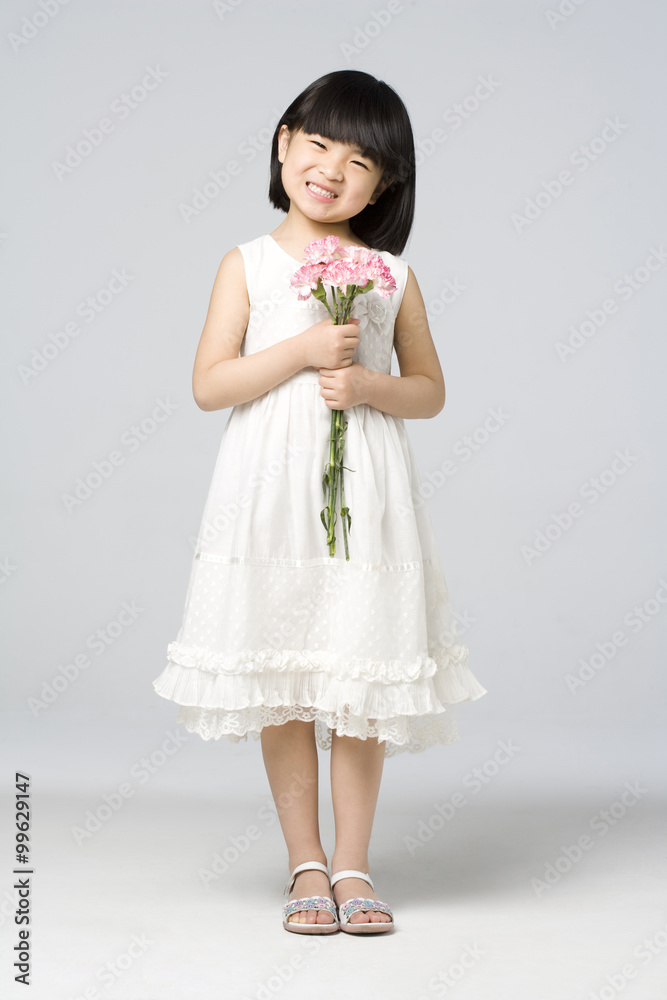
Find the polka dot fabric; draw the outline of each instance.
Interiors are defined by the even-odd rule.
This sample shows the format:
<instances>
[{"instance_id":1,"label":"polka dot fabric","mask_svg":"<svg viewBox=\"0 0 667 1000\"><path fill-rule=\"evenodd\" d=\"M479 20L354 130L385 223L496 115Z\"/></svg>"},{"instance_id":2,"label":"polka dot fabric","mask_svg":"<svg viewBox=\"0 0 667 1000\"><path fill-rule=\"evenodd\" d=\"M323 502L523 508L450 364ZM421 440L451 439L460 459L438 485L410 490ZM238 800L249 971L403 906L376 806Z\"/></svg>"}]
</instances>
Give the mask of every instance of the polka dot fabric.
<instances>
[{"instance_id":1,"label":"polka dot fabric","mask_svg":"<svg viewBox=\"0 0 667 1000\"><path fill-rule=\"evenodd\" d=\"M256 399L233 407L223 433L194 553L181 628L167 649L168 663L152 685L158 694L180 705L176 720L204 739L258 739L262 728L295 719L313 720L319 747L330 748L332 732L384 742L386 756L458 740L454 705L486 694L468 666L468 650L460 641L415 460L403 421L365 404L345 410L345 497L353 518L349 538L350 560L346 562L340 517L336 525L336 555L330 557L319 512L323 506L322 475L328 452L331 412L321 397L317 369L306 368ZM299 302L287 283L299 264L268 235L238 246L243 256L251 308L242 357L298 333L329 315L321 302ZM383 250L398 287L387 300L371 291L355 300L352 316L359 315L361 340L353 359L376 371L390 373L394 324L407 279L407 262Z\"/></svg>"}]
</instances>

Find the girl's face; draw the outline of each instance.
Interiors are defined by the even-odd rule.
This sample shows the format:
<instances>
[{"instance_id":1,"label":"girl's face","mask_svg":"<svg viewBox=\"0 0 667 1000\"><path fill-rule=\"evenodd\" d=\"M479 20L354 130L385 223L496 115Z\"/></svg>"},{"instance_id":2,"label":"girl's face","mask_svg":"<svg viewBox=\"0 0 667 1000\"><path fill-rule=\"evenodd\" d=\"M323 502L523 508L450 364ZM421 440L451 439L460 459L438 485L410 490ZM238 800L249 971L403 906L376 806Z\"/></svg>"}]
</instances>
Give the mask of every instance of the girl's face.
<instances>
[{"instance_id":1,"label":"girl's face","mask_svg":"<svg viewBox=\"0 0 667 1000\"><path fill-rule=\"evenodd\" d=\"M278 141L278 156L282 165L282 183L292 207L297 206L310 220L328 223L346 221L361 212L369 203L374 204L380 195L391 182L391 178L381 183L383 170L353 146L331 140L321 135L298 131L290 136L287 126L282 125ZM330 193L328 197L317 187Z\"/></svg>"}]
</instances>

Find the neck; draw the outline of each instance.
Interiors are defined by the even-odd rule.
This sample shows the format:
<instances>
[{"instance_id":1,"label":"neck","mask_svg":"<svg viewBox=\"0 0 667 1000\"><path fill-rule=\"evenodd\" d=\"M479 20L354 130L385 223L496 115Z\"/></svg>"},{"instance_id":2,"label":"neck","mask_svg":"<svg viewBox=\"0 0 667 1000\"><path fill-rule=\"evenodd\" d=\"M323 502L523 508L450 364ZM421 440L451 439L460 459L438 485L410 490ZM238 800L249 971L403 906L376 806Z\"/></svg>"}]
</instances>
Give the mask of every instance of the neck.
<instances>
[{"instance_id":1,"label":"neck","mask_svg":"<svg viewBox=\"0 0 667 1000\"><path fill-rule=\"evenodd\" d=\"M349 220L334 222L319 222L309 219L300 212L296 212L291 208L286 218L274 232L273 235L290 243L304 246L313 241L332 235L337 236L342 243L353 242L357 240L349 225Z\"/></svg>"}]
</instances>

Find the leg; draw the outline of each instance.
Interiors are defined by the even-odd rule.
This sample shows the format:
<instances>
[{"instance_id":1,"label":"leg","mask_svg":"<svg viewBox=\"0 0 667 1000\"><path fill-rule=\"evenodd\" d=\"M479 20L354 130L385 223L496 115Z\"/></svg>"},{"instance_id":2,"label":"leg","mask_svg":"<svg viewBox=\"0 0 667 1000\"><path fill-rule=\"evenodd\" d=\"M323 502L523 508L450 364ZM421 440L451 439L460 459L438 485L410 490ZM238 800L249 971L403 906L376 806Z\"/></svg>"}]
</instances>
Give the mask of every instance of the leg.
<instances>
[{"instance_id":1,"label":"leg","mask_svg":"<svg viewBox=\"0 0 667 1000\"><path fill-rule=\"evenodd\" d=\"M361 739L338 735L334 732L332 736L331 759L331 781L335 826L335 848L332 859L332 872L350 868L368 872L368 850L385 757L385 744L374 738ZM374 898L372 889L362 880L351 877L339 880L333 888L334 900L339 904L352 897ZM360 911L352 915L351 922L390 921L389 915L375 911Z\"/></svg>"},{"instance_id":2,"label":"leg","mask_svg":"<svg viewBox=\"0 0 667 1000\"><path fill-rule=\"evenodd\" d=\"M291 720L283 724L263 727L260 734L263 757L268 779L288 851L289 870L306 861L319 861L326 865L327 859L320 841L318 810L318 759L313 722ZM303 871L297 875L290 899L303 898L313 895L330 896L328 877L324 873L316 871ZM295 912L287 919L300 922L332 922L332 914L312 910Z\"/></svg>"}]
</instances>

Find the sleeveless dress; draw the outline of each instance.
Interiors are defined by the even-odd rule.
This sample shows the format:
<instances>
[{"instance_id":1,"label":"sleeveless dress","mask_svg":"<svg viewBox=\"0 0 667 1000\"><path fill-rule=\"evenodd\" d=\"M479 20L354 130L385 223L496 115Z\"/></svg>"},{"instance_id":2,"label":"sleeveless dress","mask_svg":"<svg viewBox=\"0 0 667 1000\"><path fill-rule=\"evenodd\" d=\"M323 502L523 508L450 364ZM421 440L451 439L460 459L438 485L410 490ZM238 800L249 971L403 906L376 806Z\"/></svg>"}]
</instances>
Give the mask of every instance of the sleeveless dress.
<instances>
[{"instance_id":1,"label":"sleeveless dress","mask_svg":"<svg viewBox=\"0 0 667 1000\"><path fill-rule=\"evenodd\" d=\"M261 728L294 719L314 720L317 745L330 749L331 733L385 741L385 756L458 741L454 704L477 699L487 693L468 667L468 650L460 641L415 460L403 420L363 403L345 410L344 487L352 522L348 537L350 559L346 562L340 514L336 520L336 553L330 556L320 512L325 505L322 478L329 450L331 412L320 394L318 369L307 367L251 401L233 406L224 430L196 544L181 627L167 648L168 664L152 683L157 694L180 705L177 721L204 739L259 739ZM300 302L288 281L300 265L268 233L241 245L250 305L249 323L239 351L243 357L293 336L329 316L326 307L312 297ZM407 261L386 251L378 251L390 269L398 287L389 298L372 291L355 298L351 315L359 317L360 342L352 359L372 370L390 374L394 325L407 280Z\"/></svg>"}]
</instances>

